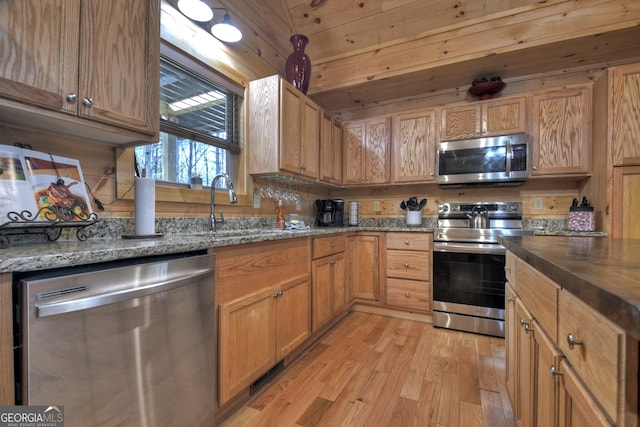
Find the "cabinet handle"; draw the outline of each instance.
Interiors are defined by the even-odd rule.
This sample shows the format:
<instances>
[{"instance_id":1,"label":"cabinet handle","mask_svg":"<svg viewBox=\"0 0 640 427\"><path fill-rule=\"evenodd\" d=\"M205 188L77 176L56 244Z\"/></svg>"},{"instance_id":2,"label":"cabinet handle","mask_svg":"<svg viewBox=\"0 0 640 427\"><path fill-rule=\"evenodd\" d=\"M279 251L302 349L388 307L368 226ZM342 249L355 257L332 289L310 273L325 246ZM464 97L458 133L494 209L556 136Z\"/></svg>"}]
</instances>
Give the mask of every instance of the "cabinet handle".
<instances>
[{"instance_id":1,"label":"cabinet handle","mask_svg":"<svg viewBox=\"0 0 640 427\"><path fill-rule=\"evenodd\" d=\"M332 264L336 264L336 260L330 260L329 264L334 265Z\"/></svg>"},{"instance_id":2,"label":"cabinet handle","mask_svg":"<svg viewBox=\"0 0 640 427\"><path fill-rule=\"evenodd\" d=\"M529 326L531 325L522 318L520 319L520 323L524 328L526 333L527 332L535 330Z\"/></svg>"},{"instance_id":3,"label":"cabinet handle","mask_svg":"<svg viewBox=\"0 0 640 427\"><path fill-rule=\"evenodd\" d=\"M583 340L580 340L576 339L574 335L570 332L567 336L567 342L569 346L570 349L573 349L575 345L584 345L584 344Z\"/></svg>"},{"instance_id":4,"label":"cabinet handle","mask_svg":"<svg viewBox=\"0 0 640 427\"><path fill-rule=\"evenodd\" d=\"M408 269L409 268L409 264L405 262L404 265L404 267Z\"/></svg>"},{"instance_id":5,"label":"cabinet handle","mask_svg":"<svg viewBox=\"0 0 640 427\"><path fill-rule=\"evenodd\" d=\"M550 369L550 375L552 376L563 375L564 373L556 369L556 368L553 364Z\"/></svg>"},{"instance_id":6,"label":"cabinet handle","mask_svg":"<svg viewBox=\"0 0 640 427\"><path fill-rule=\"evenodd\" d=\"M434 176L435 175L434 172L430 172L430 176Z\"/></svg>"},{"instance_id":7,"label":"cabinet handle","mask_svg":"<svg viewBox=\"0 0 640 427\"><path fill-rule=\"evenodd\" d=\"M510 272L511 270L509 267L505 266L504 269L505 272Z\"/></svg>"},{"instance_id":8,"label":"cabinet handle","mask_svg":"<svg viewBox=\"0 0 640 427\"><path fill-rule=\"evenodd\" d=\"M93 104L93 99L89 97L85 97L83 100L83 104L88 107L91 107Z\"/></svg>"},{"instance_id":9,"label":"cabinet handle","mask_svg":"<svg viewBox=\"0 0 640 427\"><path fill-rule=\"evenodd\" d=\"M507 300L509 303L513 303L515 301L514 298L513 298L509 296L507 296Z\"/></svg>"},{"instance_id":10,"label":"cabinet handle","mask_svg":"<svg viewBox=\"0 0 640 427\"><path fill-rule=\"evenodd\" d=\"M334 246L335 248L335 242L331 242L330 246L333 248Z\"/></svg>"},{"instance_id":11,"label":"cabinet handle","mask_svg":"<svg viewBox=\"0 0 640 427\"><path fill-rule=\"evenodd\" d=\"M538 166L536 165L535 165L531 168L534 170L538 170Z\"/></svg>"},{"instance_id":12,"label":"cabinet handle","mask_svg":"<svg viewBox=\"0 0 640 427\"><path fill-rule=\"evenodd\" d=\"M405 245L409 245L410 244L409 240L406 240L404 241Z\"/></svg>"},{"instance_id":13,"label":"cabinet handle","mask_svg":"<svg viewBox=\"0 0 640 427\"><path fill-rule=\"evenodd\" d=\"M284 291L278 291L280 292L276 292L273 296L275 298L281 297L284 293Z\"/></svg>"},{"instance_id":14,"label":"cabinet handle","mask_svg":"<svg viewBox=\"0 0 640 427\"><path fill-rule=\"evenodd\" d=\"M407 299L408 298L410 297L410 293L409 292L405 292L404 295Z\"/></svg>"},{"instance_id":15,"label":"cabinet handle","mask_svg":"<svg viewBox=\"0 0 640 427\"><path fill-rule=\"evenodd\" d=\"M76 101L77 103L78 98L77 94L72 93L68 93L66 98L67 100L67 101L75 103Z\"/></svg>"}]
</instances>

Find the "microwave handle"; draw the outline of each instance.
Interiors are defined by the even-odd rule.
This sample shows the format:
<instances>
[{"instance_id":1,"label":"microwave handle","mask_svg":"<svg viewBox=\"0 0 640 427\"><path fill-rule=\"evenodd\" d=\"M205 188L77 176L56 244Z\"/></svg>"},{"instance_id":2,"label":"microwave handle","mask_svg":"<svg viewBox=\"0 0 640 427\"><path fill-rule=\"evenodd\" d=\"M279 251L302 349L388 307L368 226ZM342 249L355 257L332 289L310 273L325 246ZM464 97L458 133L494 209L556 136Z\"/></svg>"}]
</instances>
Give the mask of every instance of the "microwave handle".
<instances>
[{"instance_id":1,"label":"microwave handle","mask_svg":"<svg viewBox=\"0 0 640 427\"><path fill-rule=\"evenodd\" d=\"M511 144L511 140L507 138L506 143L506 151L505 155L506 161L506 169L505 171L506 177L509 177L511 173L511 162L513 155Z\"/></svg>"}]
</instances>

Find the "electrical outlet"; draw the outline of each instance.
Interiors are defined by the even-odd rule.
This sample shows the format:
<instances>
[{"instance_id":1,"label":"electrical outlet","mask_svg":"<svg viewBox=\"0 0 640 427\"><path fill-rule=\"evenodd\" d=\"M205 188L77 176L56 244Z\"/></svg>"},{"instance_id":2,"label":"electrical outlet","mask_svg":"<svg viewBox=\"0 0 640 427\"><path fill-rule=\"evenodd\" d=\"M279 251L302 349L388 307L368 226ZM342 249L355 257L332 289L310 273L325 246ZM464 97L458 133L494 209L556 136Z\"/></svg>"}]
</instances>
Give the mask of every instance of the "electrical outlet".
<instances>
[{"instance_id":1,"label":"electrical outlet","mask_svg":"<svg viewBox=\"0 0 640 427\"><path fill-rule=\"evenodd\" d=\"M381 210L381 208L380 201L374 201L373 204L373 211L376 212L380 212Z\"/></svg>"},{"instance_id":2,"label":"electrical outlet","mask_svg":"<svg viewBox=\"0 0 640 427\"><path fill-rule=\"evenodd\" d=\"M543 210L544 208L544 198L542 197L534 197L533 200L533 210Z\"/></svg>"},{"instance_id":3,"label":"electrical outlet","mask_svg":"<svg viewBox=\"0 0 640 427\"><path fill-rule=\"evenodd\" d=\"M257 209L260 208L261 204L261 196L258 194L254 194L253 199L253 208Z\"/></svg>"}]
</instances>

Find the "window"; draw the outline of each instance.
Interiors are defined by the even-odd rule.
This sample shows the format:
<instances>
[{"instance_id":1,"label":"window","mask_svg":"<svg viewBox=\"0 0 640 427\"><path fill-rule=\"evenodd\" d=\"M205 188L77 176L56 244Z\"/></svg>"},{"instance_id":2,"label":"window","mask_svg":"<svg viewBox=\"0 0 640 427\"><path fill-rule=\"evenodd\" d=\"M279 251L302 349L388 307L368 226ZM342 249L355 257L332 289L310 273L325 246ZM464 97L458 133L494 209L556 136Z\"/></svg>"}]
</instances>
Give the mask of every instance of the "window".
<instances>
[{"instance_id":1,"label":"window","mask_svg":"<svg viewBox=\"0 0 640 427\"><path fill-rule=\"evenodd\" d=\"M160 66L160 138L158 143L135 147L136 160L139 170L145 169L147 176L168 183L188 184L192 177L200 177L205 185L211 182L214 176L222 172L227 173L235 181L235 171L236 155L240 150L238 126L239 106L241 98L235 91L195 73L162 55Z\"/></svg>"}]
</instances>

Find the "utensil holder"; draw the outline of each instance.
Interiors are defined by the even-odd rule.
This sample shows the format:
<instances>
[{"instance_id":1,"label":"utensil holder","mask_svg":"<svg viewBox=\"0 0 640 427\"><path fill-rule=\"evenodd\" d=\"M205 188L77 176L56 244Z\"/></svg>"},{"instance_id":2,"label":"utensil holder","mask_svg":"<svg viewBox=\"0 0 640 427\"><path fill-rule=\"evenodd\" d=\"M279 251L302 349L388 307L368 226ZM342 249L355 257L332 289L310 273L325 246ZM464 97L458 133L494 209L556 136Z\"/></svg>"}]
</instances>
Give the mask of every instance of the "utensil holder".
<instances>
[{"instance_id":1,"label":"utensil holder","mask_svg":"<svg viewBox=\"0 0 640 427\"><path fill-rule=\"evenodd\" d=\"M419 226L422 224L422 220L421 211L407 211L407 225L410 226Z\"/></svg>"}]
</instances>

